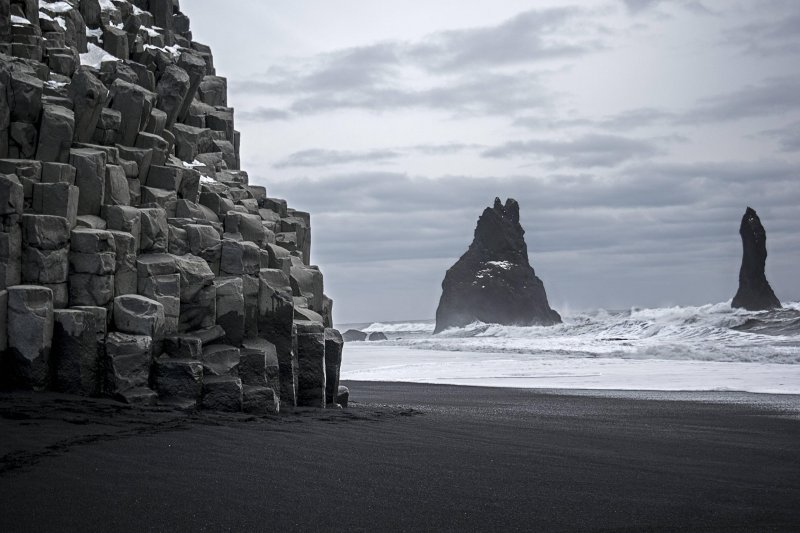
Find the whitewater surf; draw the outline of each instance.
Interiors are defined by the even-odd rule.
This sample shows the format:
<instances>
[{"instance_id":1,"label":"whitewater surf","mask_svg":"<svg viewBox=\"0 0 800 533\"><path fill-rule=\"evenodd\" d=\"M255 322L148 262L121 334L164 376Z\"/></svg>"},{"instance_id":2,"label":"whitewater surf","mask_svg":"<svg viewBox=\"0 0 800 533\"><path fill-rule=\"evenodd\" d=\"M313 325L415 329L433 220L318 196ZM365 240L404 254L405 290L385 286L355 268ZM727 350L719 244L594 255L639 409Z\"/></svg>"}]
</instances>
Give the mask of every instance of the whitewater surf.
<instances>
[{"instance_id":1,"label":"whitewater surf","mask_svg":"<svg viewBox=\"0 0 800 533\"><path fill-rule=\"evenodd\" d=\"M701 306L564 313L564 324L548 327L515 327L478 323L433 335L433 321L363 324L362 331L383 331L389 339L381 342L348 343L346 363L342 366L342 379L377 381L399 381L534 388L562 388L636 390L726 390L800 394L800 302L785 303L783 309L759 312L732 309L729 302Z\"/></svg>"}]
</instances>

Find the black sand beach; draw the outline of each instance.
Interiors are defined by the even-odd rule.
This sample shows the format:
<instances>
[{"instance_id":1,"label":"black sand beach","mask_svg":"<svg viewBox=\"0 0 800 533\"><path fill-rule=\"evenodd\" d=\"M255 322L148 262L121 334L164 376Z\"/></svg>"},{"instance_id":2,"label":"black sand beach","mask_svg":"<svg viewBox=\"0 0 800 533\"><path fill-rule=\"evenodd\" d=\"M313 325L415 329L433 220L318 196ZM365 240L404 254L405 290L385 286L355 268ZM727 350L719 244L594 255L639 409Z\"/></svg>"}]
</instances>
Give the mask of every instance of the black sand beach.
<instances>
[{"instance_id":1,"label":"black sand beach","mask_svg":"<svg viewBox=\"0 0 800 533\"><path fill-rule=\"evenodd\" d=\"M142 411L109 402L46 394L0 395L0 531L135 531L158 530L215 531L582 530L796 530L800 521L800 398L719 393L650 395L661 399L615 397L611 394L538 392L529 390L350 382L355 403L347 411L301 411L263 420L240 415L190 414L158 409Z\"/></svg>"}]
</instances>

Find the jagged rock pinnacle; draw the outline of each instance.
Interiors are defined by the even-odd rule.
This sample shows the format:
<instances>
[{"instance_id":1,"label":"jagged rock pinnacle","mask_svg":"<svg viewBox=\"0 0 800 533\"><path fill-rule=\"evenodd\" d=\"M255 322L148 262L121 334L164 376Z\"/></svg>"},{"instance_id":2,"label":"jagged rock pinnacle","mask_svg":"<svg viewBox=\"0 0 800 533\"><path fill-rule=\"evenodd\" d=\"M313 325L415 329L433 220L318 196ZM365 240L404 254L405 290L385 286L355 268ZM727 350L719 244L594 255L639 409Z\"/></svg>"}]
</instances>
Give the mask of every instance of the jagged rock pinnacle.
<instances>
[{"instance_id":1,"label":"jagged rock pinnacle","mask_svg":"<svg viewBox=\"0 0 800 533\"><path fill-rule=\"evenodd\" d=\"M478 221L472 243L466 253L448 271L442 284L443 292L436 315L436 333L451 327L462 327L476 321L509 325L550 325L562 322L560 316L550 308L542 281L537 277L529 262L523 229L519 222L519 203L513 199L507 199L505 205L496 197L493 207L485 209Z\"/></svg>"},{"instance_id":2,"label":"jagged rock pinnacle","mask_svg":"<svg viewBox=\"0 0 800 533\"><path fill-rule=\"evenodd\" d=\"M743 255L739 278L739 288L732 302L733 307L756 311L778 308L782 307L780 301L775 295L765 276L765 265L767 256L766 243L766 232L755 210L748 206L741 222L740 231L743 249Z\"/></svg>"}]
</instances>

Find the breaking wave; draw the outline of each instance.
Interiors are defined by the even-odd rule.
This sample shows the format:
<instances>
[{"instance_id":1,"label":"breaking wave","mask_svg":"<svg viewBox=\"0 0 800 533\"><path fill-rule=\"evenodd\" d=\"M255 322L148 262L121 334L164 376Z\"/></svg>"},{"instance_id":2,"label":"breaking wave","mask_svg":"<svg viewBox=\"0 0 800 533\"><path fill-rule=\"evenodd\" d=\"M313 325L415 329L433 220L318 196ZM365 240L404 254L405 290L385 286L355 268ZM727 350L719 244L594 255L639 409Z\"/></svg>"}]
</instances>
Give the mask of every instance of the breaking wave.
<instances>
[{"instance_id":1,"label":"breaking wave","mask_svg":"<svg viewBox=\"0 0 800 533\"><path fill-rule=\"evenodd\" d=\"M680 307L645 309L635 308L625 311L599 311L567 314L562 325L547 327L516 327L476 322L464 328L450 329L434 336L434 321L371 324L365 331L383 331L389 338L384 344L427 350L541 355L545 357L584 358L588 357L742 362L761 362L791 364L800 364L800 302L787 303L782 310L752 312L731 308L729 302L693 307Z\"/></svg>"}]
</instances>

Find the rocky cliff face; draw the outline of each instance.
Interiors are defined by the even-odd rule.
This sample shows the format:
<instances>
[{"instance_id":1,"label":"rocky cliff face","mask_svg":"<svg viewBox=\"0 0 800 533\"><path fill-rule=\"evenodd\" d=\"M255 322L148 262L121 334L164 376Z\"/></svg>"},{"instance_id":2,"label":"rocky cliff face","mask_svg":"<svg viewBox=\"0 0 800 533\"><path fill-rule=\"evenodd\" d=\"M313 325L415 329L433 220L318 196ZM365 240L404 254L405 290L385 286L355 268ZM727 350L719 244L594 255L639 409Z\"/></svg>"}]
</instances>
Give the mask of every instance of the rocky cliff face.
<instances>
[{"instance_id":1,"label":"rocky cliff face","mask_svg":"<svg viewBox=\"0 0 800 533\"><path fill-rule=\"evenodd\" d=\"M536 275L529 261L523 230L519 222L519 204L514 200L509 198L504 206L498 197L492 207L486 209L478 220L474 239L467 252L448 270L442 285L443 291L436 315L436 333L451 327L463 327L475 321L508 325L550 325L562 322L560 316L549 307L543 283Z\"/></svg>"},{"instance_id":2,"label":"rocky cliff face","mask_svg":"<svg viewBox=\"0 0 800 533\"><path fill-rule=\"evenodd\" d=\"M0 0L0 359L0 382L22 388L51 389L85 395L109 395L131 402L167 401L187 406L261 413L299 404L323 407L336 401L342 337L330 328L332 303L324 294L322 273L310 263L310 214L291 209L284 200L269 197L265 188L249 184L247 172L240 170L240 136L227 100L226 79L216 75L211 48L192 40L188 17L181 12L178 0L72 0L64 1Z\"/></svg>"},{"instance_id":3,"label":"rocky cliff face","mask_svg":"<svg viewBox=\"0 0 800 533\"><path fill-rule=\"evenodd\" d=\"M767 257L766 242L766 232L756 212L752 208L747 207L740 226L740 235L742 240L743 254L739 277L739 287L731 306L754 311L781 308L780 302L774 293L765 276L765 265Z\"/></svg>"}]
</instances>

